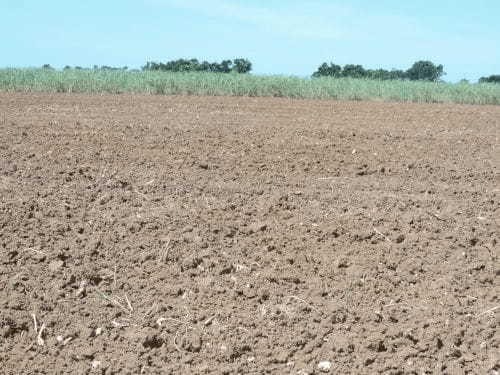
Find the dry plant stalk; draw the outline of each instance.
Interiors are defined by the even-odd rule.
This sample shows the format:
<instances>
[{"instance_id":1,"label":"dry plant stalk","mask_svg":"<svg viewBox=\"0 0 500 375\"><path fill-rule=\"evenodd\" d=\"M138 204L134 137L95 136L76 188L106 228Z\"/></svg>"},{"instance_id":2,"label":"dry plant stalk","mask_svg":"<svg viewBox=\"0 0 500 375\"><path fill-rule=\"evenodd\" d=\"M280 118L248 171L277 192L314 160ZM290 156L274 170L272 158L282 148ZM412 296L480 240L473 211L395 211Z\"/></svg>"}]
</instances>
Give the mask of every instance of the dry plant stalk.
<instances>
[{"instance_id":1,"label":"dry plant stalk","mask_svg":"<svg viewBox=\"0 0 500 375\"><path fill-rule=\"evenodd\" d=\"M163 264L167 261L170 249L170 246L171 240L169 237L166 244L164 247L165 248L160 248L158 258L158 262L159 264Z\"/></svg>"},{"instance_id":2,"label":"dry plant stalk","mask_svg":"<svg viewBox=\"0 0 500 375\"><path fill-rule=\"evenodd\" d=\"M44 346L45 342L42 336L44 331L46 327L45 323L42 323L42 325L39 330L38 327L38 325L36 317L36 316L33 312L32 316L34 324L34 332L35 330L37 344L40 346Z\"/></svg>"}]
</instances>

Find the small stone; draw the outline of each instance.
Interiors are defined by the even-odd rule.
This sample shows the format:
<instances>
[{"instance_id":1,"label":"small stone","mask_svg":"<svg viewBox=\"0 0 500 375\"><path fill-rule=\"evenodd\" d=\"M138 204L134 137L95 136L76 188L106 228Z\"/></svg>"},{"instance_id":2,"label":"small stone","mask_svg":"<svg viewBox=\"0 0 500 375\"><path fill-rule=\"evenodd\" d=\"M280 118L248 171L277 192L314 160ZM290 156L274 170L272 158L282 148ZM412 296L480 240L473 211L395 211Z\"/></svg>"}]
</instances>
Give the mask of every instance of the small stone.
<instances>
[{"instance_id":1,"label":"small stone","mask_svg":"<svg viewBox=\"0 0 500 375\"><path fill-rule=\"evenodd\" d=\"M101 364L101 362L97 360L93 360L91 363L91 367L94 369L97 369Z\"/></svg>"},{"instance_id":2,"label":"small stone","mask_svg":"<svg viewBox=\"0 0 500 375\"><path fill-rule=\"evenodd\" d=\"M331 362L329 361L320 361L317 366L320 371L325 372L329 372L331 368Z\"/></svg>"},{"instance_id":3,"label":"small stone","mask_svg":"<svg viewBox=\"0 0 500 375\"><path fill-rule=\"evenodd\" d=\"M97 336L98 336L102 334L103 333L103 329L102 327L98 327L97 329L96 327L95 334Z\"/></svg>"},{"instance_id":4,"label":"small stone","mask_svg":"<svg viewBox=\"0 0 500 375\"><path fill-rule=\"evenodd\" d=\"M60 260L56 261L52 261L48 266L49 271L53 272L54 273L58 272L64 265L64 262Z\"/></svg>"},{"instance_id":5,"label":"small stone","mask_svg":"<svg viewBox=\"0 0 500 375\"><path fill-rule=\"evenodd\" d=\"M204 162L201 162L197 165L202 169L203 169L207 170L208 168L208 163Z\"/></svg>"}]
</instances>

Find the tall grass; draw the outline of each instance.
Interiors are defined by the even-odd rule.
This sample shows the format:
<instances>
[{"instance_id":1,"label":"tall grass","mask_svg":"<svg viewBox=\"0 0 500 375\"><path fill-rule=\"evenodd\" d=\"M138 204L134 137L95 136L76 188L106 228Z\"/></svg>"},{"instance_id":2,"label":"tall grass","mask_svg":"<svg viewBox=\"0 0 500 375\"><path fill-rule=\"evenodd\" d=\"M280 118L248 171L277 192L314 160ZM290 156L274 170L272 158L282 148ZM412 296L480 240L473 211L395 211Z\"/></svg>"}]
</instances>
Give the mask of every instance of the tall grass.
<instances>
[{"instance_id":1,"label":"tall grass","mask_svg":"<svg viewBox=\"0 0 500 375\"><path fill-rule=\"evenodd\" d=\"M345 78L341 79L321 78L313 79L278 76L261 76L242 74L146 72L84 70L72 70L58 71L47 69L8 69L0 69L0 91L9 92L88 93L140 93L170 95L262 96L313 99L366 100L377 100L403 102L418 102L480 104L500 104L500 85L496 84L441 83L406 81L383 81Z\"/></svg>"}]
</instances>

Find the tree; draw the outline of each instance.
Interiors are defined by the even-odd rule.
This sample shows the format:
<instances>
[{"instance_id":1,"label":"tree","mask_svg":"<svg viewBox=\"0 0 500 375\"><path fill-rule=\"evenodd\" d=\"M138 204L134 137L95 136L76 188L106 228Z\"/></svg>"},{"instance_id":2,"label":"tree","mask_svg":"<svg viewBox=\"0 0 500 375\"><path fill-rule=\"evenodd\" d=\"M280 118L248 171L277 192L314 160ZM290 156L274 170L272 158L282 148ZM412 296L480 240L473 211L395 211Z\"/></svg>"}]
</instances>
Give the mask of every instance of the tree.
<instances>
[{"instance_id":1,"label":"tree","mask_svg":"<svg viewBox=\"0 0 500 375\"><path fill-rule=\"evenodd\" d=\"M500 83L500 75L491 75L487 77L482 77L479 79L479 83Z\"/></svg>"},{"instance_id":2,"label":"tree","mask_svg":"<svg viewBox=\"0 0 500 375\"><path fill-rule=\"evenodd\" d=\"M341 73L343 77L358 78L362 78L366 76L366 70L364 69L362 65L358 65L348 64L342 68L342 73Z\"/></svg>"},{"instance_id":3,"label":"tree","mask_svg":"<svg viewBox=\"0 0 500 375\"><path fill-rule=\"evenodd\" d=\"M317 71L313 73L312 77L338 77L340 76L342 71L342 67L333 63L327 64L328 63L324 63L318 67Z\"/></svg>"},{"instance_id":4,"label":"tree","mask_svg":"<svg viewBox=\"0 0 500 375\"><path fill-rule=\"evenodd\" d=\"M443 70L443 65L436 65L430 61L416 61L411 68L406 71L407 76L410 80L414 80L437 81L445 74Z\"/></svg>"},{"instance_id":5,"label":"tree","mask_svg":"<svg viewBox=\"0 0 500 375\"><path fill-rule=\"evenodd\" d=\"M219 65L219 72L223 73L227 73L231 72L233 63L232 60L223 60Z\"/></svg>"},{"instance_id":6,"label":"tree","mask_svg":"<svg viewBox=\"0 0 500 375\"><path fill-rule=\"evenodd\" d=\"M332 77L336 78L341 77L362 78L367 76L368 72L360 65L348 64L342 67L333 63L328 64L324 63L318 67L317 71L313 73L312 77Z\"/></svg>"},{"instance_id":7,"label":"tree","mask_svg":"<svg viewBox=\"0 0 500 375\"><path fill-rule=\"evenodd\" d=\"M252 63L247 59L242 58L238 58L233 61L234 65L232 69L234 72L243 74L246 73L250 72L252 68Z\"/></svg>"},{"instance_id":8,"label":"tree","mask_svg":"<svg viewBox=\"0 0 500 375\"><path fill-rule=\"evenodd\" d=\"M207 72L228 73L232 72L241 73L246 73L250 71L252 67L251 62L246 59L241 58L233 60L224 60L220 63L214 62L211 63L206 61L200 62L196 59L181 59L169 61L165 63L147 62L141 69L145 71L149 70L158 71L185 72Z\"/></svg>"},{"instance_id":9,"label":"tree","mask_svg":"<svg viewBox=\"0 0 500 375\"><path fill-rule=\"evenodd\" d=\"M49 64L44 64L42 67L42 69L53 70L53 67Z\"/></svg>"},{"instance_id":10,"label":"tree","mask_svg":"<svg viewBox=\"0 0 500 375\"><path fill-rule=\"evenodd\" d=\"M343 67L330 63L331 64L324 63L319 66L317 70L312 75L312 77L324 77L322 76L335 77L364 78L380 80L404 80L408 79L413 80L418 80L437 81L445 74L443 65L436 65L429 61L416 61L411 68L405 71L397 69L393 69L390 71L383 69L365 69L362 65L354 64L348 64ZM484 83L489 78L485 76Z\"/></svg>"}]
</instances>

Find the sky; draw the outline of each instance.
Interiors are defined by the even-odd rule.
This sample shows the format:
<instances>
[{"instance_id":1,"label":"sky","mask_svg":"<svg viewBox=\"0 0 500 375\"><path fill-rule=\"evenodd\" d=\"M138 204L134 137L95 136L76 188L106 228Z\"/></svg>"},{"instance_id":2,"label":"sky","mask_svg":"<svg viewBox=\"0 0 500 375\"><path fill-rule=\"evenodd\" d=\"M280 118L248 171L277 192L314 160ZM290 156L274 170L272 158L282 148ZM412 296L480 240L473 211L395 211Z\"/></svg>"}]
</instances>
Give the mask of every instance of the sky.
<instances>
[{"instance_id":1,"label":"sky","mask_svg":"<svg viewBox=\"0 0 500 375\"><path fill-rule=\"evenodd\" d=\"M421 0L417 1L385 0L355 0L345 1L329 0L126 0L0 0L0 23L0 67L36 67L47 63L59 69L67 65L89 67L96 65L125 66L138 69L148 61L165 61L180 58L197 58L201 60L216 61L241 57L248 58L253 64L253 73L310 76L322 62L333 62L337 64L361 64L366 68L407 69L417 60L429 60L444 65L447 81L457 81L464 78L473 81L484 75L500 74L500 0Z\"/></svg>"}]
</instances>

